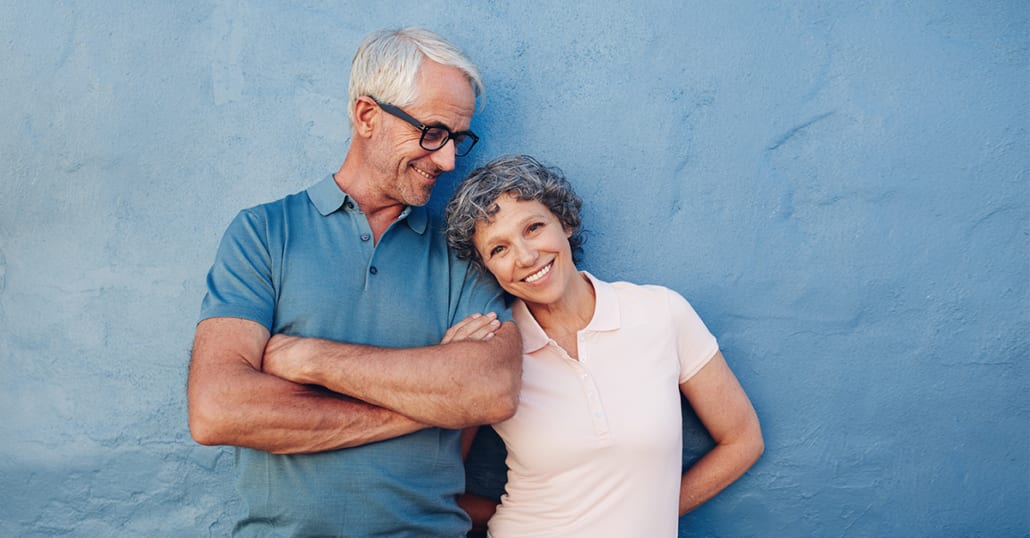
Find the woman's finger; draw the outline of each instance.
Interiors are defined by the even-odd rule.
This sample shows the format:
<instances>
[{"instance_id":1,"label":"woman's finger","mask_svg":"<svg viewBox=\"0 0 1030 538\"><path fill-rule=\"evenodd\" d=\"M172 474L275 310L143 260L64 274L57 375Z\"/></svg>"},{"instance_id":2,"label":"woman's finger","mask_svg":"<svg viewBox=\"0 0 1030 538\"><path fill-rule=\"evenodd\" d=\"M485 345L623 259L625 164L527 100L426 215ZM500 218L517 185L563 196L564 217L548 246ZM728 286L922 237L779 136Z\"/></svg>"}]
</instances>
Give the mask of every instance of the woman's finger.
<instances>
[{"instance_id":1,"label":"woman's finger","mask_svg":"<svg viewBox=\"0 0 1030 538\"><path fill-rule=\"evenodd\" d=\"M460 321L446 331L444 337L441 341L441 344L464 340L481 340L491 337L493 332L499 325L496 321L496 313L489 313L485 315L477 314L471 315Z\"/></svg>"}]
</instances>

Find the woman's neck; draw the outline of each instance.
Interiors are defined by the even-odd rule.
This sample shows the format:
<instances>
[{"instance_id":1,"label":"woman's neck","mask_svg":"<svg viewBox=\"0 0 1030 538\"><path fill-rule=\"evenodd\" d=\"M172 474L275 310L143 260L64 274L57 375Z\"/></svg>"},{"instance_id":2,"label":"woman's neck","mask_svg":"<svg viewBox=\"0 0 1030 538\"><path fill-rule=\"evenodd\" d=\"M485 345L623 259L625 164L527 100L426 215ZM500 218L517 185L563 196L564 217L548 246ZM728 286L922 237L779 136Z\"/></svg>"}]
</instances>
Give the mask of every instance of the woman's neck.
<instances>
[{"instance_id":1,"label":"woman's neck","mask_svg":"<svg viewBox=\"0 0 1030 538\"><path fill-rule=\"evenodd\" d=\"M593 317L596 302L593 285L585 274L579 273L578 278L575 278L562 296L557 302L549 304L535 304L525 303L528 309L542 329L552 338L560 341L564 336L575 333L587 326Z\"/></svg>"}]
</instances>

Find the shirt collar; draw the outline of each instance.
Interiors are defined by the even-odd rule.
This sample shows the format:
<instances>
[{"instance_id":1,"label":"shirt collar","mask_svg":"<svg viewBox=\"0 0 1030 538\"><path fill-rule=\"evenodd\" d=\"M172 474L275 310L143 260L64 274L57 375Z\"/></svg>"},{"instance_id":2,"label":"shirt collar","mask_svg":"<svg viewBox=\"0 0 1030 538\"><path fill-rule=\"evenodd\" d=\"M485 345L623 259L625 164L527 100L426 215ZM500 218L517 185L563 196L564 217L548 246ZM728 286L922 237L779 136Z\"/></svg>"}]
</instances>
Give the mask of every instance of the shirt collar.
<instances>
[{"instance_id":1,"label":"shirt collar","mask_svg":"<svg viewBox=\"0 0 1030 538\"><path fill-rule=\"evenodd\" d=\"M408 206L397 219L399 220L403 219L413 231L421 235L425 233L428 225L428 212L427 208L423 206L417 207Z\"/></svg>"},{"instance_id":2,"label":"shirt collar","mask_svg":"<svg viewBox=\"0 0 1030 538\"><path fill-rule=\"evenodd\" d=\"M523 354L529 354L543 348L548 343L549 338L533 317L522 300L517 300L512 306L512 316L520 332L522 339L522 350Z\"/></svg>"},{"instance_id":3,"label":"shirt collar","mask_svg":"<svg viewBox=\"0 0 1030 538\"><path fill-rule=\"evenodd\" d=\"M324 179L307 189L308 198L322 216L327 216L341 209L349 200L356 208L357 205L350 196L341 190L335 180L332 173ZM428 216L426 207L415 207L407 206L399 216L397 220L404 220L413 231L419 234L424 234L428 226Z\"/></svg>"},{"instance_id":4,"label":"shirt collar","mask_svg":"<svg viewBox=\"0 0 1030 538\"><path fill-rule=\"evenodd\" d=\"M591 282L595 292L595 307L593 317L589 324L582 330L599 331L618 330L621 326L621 315L616 290L612 284L599 280L587 271L581 271Z\"/></svg>"},{"instance_id":5,"label":"shirt collar","mask_svg":"<svg viewBox=\"0 0 1030 538\"><path fill-rule=\"evenodd\" d=\"M593 317L586 327L581 331L606 331L619 329L621 323L621 316L618 306L618 301L615 289L611 284L601 281L586 271L581 271L591 282L595 291L595 305ZM523 353L527 354L537 351L547 345L550 339L534 318L523 301L517 300L512 307L512 316L520 330L523 344Z\"/></svg>"}]
</instances>

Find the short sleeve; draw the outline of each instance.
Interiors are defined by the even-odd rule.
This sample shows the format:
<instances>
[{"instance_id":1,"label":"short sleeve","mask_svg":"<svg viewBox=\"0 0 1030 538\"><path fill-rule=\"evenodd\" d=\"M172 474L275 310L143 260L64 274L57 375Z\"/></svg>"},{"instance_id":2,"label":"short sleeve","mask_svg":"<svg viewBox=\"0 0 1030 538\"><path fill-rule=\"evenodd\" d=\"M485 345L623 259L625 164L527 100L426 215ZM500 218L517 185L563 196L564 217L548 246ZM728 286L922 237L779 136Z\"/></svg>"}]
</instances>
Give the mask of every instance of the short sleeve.
<instances>
[{"instance_id":1,"label":"short sleeve","mask_svg":"<svg viewBox=\"0 0 1030 538\"><path fill-rule=\"evenodd\" d=\"M452 325L457 322L472 314L494 312L502 322L512 320L511 310L504 292L493 277L485 274L463 261L457 261L460 267L464 266L464 273L460 284L457 305L450 322Z\"/></svg>"},{"instance_id":2,"label":"short sleeve","mask_svg":"<svg viewBox=\"0 0 1030 538\"><path fill-rule=\"evenodd\" d=\"M670 289L667 296L673 328L676 332L677 349L680 366L679 383L686 382L705 366L718 350L718 342L705 325L691 305L684 298Z\"/></svg>"},{"instance_id":3,"label":"short sleeve","mask_svg":"<svg viewBox=\"0 0 1030 538\"><path fill-rule=\"evenodd\" d=\"M207 276L207 292L202 303L200 320L216 317L233 317L251 320L263 325L271 330L274 314L274 289L271 258L268 242L268 228L266 214L256 209L249 209L240 212L230 224L220 243L214 262Z\"/></svg>"}]
</instances>

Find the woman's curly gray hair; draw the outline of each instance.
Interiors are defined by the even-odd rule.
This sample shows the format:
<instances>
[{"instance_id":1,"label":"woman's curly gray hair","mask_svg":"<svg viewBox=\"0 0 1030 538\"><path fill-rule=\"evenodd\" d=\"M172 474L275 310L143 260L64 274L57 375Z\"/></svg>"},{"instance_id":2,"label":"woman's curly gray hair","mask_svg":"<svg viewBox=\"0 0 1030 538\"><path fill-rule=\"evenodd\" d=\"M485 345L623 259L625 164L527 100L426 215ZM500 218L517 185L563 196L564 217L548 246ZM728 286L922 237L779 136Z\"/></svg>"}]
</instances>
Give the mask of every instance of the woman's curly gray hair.
<instances>
[{"instance_id":1,"label":"woman's curly gray hair","mask_svg":"<svg viewBox=\"0 0 1030 538\"><path fill-rule=\"evenodd\" d=\"M584 240L581 227L581 211L582 200L577 196L559 168L546 166L528 155L504 155L472 171L458 187L446 207L447 239L449 245L460 259L467 260L480 270L487 272L473 241L477 223L490 222L499 209L497 201L502 195L511 194L522 200L535 200L547 207L558 219L566 231L572 232L569 240L574 260L578 262Z\"/></svg>"}]
</instances>

